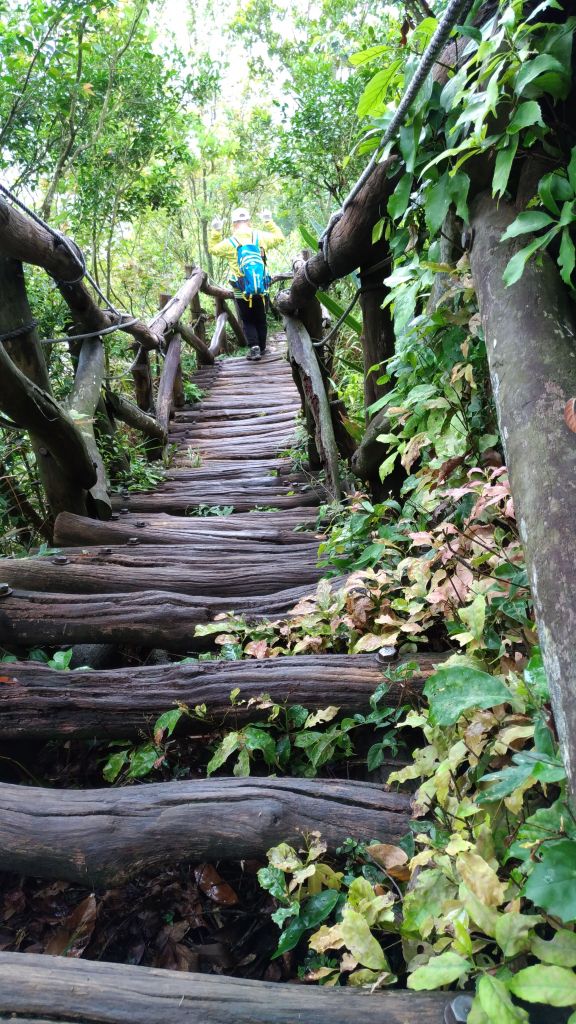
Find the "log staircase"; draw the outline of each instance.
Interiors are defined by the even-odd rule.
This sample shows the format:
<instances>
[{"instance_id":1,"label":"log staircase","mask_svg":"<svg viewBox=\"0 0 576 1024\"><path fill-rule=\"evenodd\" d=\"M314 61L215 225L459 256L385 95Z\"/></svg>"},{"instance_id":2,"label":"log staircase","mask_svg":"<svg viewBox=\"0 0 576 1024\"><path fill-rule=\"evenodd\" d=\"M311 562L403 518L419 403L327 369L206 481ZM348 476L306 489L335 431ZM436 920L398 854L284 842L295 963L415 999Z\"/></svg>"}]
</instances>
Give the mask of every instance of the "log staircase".
<instances>
[{"instance_id":1,"label":"log staircase","mask_svg":"<svg viewBox=\"0 0 576 1024\"><path fill-rule=\"evenodd\" d=\"M151 493L122 495L108 523L62 513L56 523L57 554L0 562L0 642L3 646L107 644L188 654L198 648L193 629L226 609L256 617L287 614L318 582L316 507L325 498L321 482L308 473L295 471L289 457L279 454L291 445L300 401L287 361L276 346L259 364L233 357L200 368L194 380L207 392L200 404L177 411L169 432L177 453L163 483ZM282 840L298 843L303 832L319 828L332 851L347 837L395 842L408 830L410 799L375 784L339 779L218 778L92 790L57 790L0 784L0 869L29 876L70 880L92 886L118 884L140 872L178 862L261 857L270 846ZM67 959L23 953L0 953L0 1020L83 1022L231 1022L353 1021L363 1014L382 1024L440 1023L451 1018L453 998L445 993L356 993ZM216 717L227 712L230 691L238 687L244 699L268 692L274 699L302 703L313 710L331 704L362 711L382 674L375 655L327 655L235 662L167 663L148 667L61 672L28 662L10 664L0 686L0 726L5 740L133 736L176 702L205 703ZM194 514L209 506L233 506L233 514L205 516ZM431 670L431 659L423 656L414 686Z\"/></svg>"}]
</instances>

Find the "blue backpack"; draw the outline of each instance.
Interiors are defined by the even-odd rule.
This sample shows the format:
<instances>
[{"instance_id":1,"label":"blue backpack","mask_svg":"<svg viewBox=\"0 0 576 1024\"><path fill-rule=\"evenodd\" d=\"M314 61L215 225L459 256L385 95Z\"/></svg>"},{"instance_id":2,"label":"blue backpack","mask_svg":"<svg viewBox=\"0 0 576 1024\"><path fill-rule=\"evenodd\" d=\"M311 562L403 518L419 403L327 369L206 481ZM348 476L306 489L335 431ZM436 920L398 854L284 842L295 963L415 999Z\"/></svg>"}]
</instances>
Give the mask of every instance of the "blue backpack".
<instances>
[{"instance_id":1,"label":"blue backpack","mask_svg":"<svg viewBox=\"0 0 576 1024\"><path fill-rule=\"evenodd\" d=\"M229 240L236 250L239 272L238 280L232 283L243 292L245 297L250 303L253 295L265 296L270 286L271 280L267 272L260 248L257 234L253 233L252 242L240 244L233 236Z\"/></svg>"}]
</instances>

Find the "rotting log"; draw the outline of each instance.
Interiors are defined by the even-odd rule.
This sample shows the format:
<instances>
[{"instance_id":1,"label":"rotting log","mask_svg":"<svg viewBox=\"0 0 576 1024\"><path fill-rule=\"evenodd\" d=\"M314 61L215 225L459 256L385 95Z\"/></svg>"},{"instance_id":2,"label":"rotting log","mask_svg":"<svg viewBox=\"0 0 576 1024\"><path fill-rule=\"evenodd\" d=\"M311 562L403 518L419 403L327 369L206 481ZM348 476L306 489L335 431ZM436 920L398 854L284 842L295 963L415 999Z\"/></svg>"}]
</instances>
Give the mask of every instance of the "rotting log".
<instances>
[{"instance_id":1,"label":"rotting log","mask_svg":"<svg viewBox=\"0 0 576 1024\"><path fill-rule=\"evenodd\" d=\"M155 590L148 590L133 594L120 593L89 595L16 591L0 599L0 644L9 648L11 644L36 646L84 643L112 643L160 648L173 651L192 651L206 646L204 638L194 638L194 627L212 620L219 613L233 611L252 620L289 615L296 604L315 588L307 585L278 591L272 594L236 598L232 606L229 598L192 596Z\"/></svg>"},{"instance_id":2,"label":"rotting log","mask_svg":"<svg viewBox=\"0 0 576 1024\"><path fill-rule=\"evenodd\" d=\"M136 536L141 544L162 544L213 543L228 546L233 540L288 545L308 545L312 540L321 536L307 530L296 532L292 521L284 521L284 517L274 516L268 526L265 520L259 524L253 516L240 514L227 517L181 517L164 515L120 516L116 513L116 521L100 522L81 516L64 512L55 519L54 540L57 545L96 544L121 544ZM309 509L301 510L300 524L314 526L316 515Z\"/></svg>"},{"instance_id":3,"label":"rotting log","mask_svg":"<svg viewBox=\"0 0 576 1024\"><path fill-rule=\"evenodd\" d=\"M117 884L145 870L163 869L170 863L219 859L239 860L261 856L279 841L298 844L307 832L319 830L331 853L350 835L359 841L397 842L409 829L410 798L402 794L385 792L377 785L328 779L216 778L112 789L62 791L0 783L0 870L37 877L63 879L95 885Z\"/></svg>"},{"instance_id":4,"label":"rotting log","mask_svg":"<svg viewBox=\"0 0 576 1024\"><path fill-rule=\"evenodd\" d=\"M233 662L208 662L98 671L86 670L63 673L33 662L13 663L4 667L8 673L7 681L0 686L0 725L4 739L49 738L109 738L134 736L149 728L160 714L181 703L191 707L205 703L208 713L205 719L183 717L180 728L196 732L209 731L224 722L229 730L248 720L254 721L269 714L269 707L262 709L247 702L265 695L275 703L300 704L312 711L334 705L350 713L368 710L370 698L382 679L386 665L378 662L376 655L298 655L294 656ZM417 656L418 668L407 681L391 681L386 700L393 705L417 702L424 680L443 659L442 655L426 654ZM233 708L230 703L231 690L239 691Z\"/></svg>"},{"instance_id":5,"label":"rotting log","mask_svg":"<svg viewBox=\"0 0 576 1024\"><path fill-rule=\"evenodd\" d=\"M576 397L575 315L552 258L544 252L537 262L529 260L519 281L506 289L501 278L509 259L529 239L501 243L502 234L518 213L502 199L498 204L485 193L471 207L473 242L470 258L473 278L479 300L493 390L518 524L525 554L545 668L551 691L554 714L572 795L576 799L576 661L573 654L576 631L576 581L573 556L576 549L576 437L564 420L565 405Z\"/></svg>"},{"instance_id":6,"label":"rotting log","mask_svg":"<svg viewBox=\"0 0 576 1024\"><path fill-rule=\"evenodd\" d=\"M181 357L181 340L179 334L174 334L168 344L157 393L156 410L156 419L163 432L167 434L169 422L173 404L174 388Z\"/></svg>"},{"instance_id":7,"label":"rotting log","mask_svg":"<svg viewBox=\"0 0 576 1024\"><path fill-rule=\"evenodd\" d=\"M353 1024L366 1019L375 1024L445 1024L444 1011L454 998L454 993L396 991L388 989L374 993L351 988L332 988L265 982L197 973L187 973L161 969L27 953L2 953L0 957L1 1018L17 1020L27 1024L43 1024L68 1021L77 1024L177 1024L291 1024L295 1022L329 1022L333 1024Z\"/></svg>"},{"instance_id":8,"label":"rotting log","mask_svg":"<svg viewBox=\"0 0 576 1024\"><path fill-rule=\"evenodd\" d=\"M303 267L296 270L290 290L279 293L275 303L284 315L297 316L301 307L305 306L319 288L324 288L335 280L353 271L366 261L366 253L372 250L372 228L378 220L395 183L393 178L388 177L389 171L396 161L396 157L392 156L378 164L372 174L331 232L328 250L328 262L320 251L307 262L305 274Z\"/></svg>"},{"instance_id":9,"label":"rotting log","mask_svg":"<svg viewBox=\"0 0 576 1024\"><path fill-rule=\"evenodd\" d=\"M163 446L166 442L167 435L156 419L148 414L121 395L107 389L106 394L106 402L116 417L145 435L159 441Z\"/></svg>"},{"instance_id":10,"label":"rotting log","mask_svg":"<svg viewBox=\"0 0 576 1024\"><path fill-rule=\"evenodd\" d=\"M312 414L315 425L315 443L326 472L328 490L334 499L340 499L341 491L338 463L338 451L335 439L330 409L322 376L310 337L303 325L292 317L286 316L285 322L290 358L296 366L300 378L304 399Z\"/></svg>"}]
</instances>

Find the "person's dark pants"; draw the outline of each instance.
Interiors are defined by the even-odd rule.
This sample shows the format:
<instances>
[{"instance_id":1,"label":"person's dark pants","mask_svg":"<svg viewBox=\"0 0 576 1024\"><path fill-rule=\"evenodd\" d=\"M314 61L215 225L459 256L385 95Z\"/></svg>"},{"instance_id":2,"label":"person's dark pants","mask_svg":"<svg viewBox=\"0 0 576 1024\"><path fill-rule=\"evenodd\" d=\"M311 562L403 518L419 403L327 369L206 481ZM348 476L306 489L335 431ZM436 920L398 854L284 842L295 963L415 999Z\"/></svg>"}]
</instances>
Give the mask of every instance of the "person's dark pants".
<instances>
[{"instance_id":1,"label":"person's dark pants","mask_svg":"<svg viewBox=\"0 0 576 1024\"><path fill-rule=\"evenodd\" d=\"M237 298L236 303L249 347L258 346L263 354L266 348L267 332L267 326L265 300L262 296L253 296L251 303L242 298Z\"/></svg>"}]
</instances>

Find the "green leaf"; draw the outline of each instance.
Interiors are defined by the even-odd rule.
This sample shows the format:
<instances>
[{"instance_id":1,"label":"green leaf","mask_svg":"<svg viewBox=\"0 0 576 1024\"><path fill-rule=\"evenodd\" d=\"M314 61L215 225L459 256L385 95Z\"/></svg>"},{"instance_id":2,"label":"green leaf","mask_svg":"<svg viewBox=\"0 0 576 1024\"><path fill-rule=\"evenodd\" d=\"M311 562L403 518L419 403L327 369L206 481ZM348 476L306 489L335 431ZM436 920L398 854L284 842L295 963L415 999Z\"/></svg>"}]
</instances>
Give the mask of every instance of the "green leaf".
<instances>
[{"instance_id":1,"label":"green leaf","mask_svg":"<svg viewBox=\"0 0 576 1024\"><path fill-rule=\"evenodd\" d=\"M305 903L301 904L299 916L292 921L281 935L276 952L271 959L273 959L294 948L298 943L305 932L317 928L331 913L339 899L339 894L337 890L327 889L310 897Z\"/></svg>"},{"instance_id":2,"label":"green leaf","mask_svg":"<svg viewBox=\"0 0 576 1024\"><path fill-rule=\"evenodd\" d=\"M339 320L345 311L345 307L327 293L322 291L317 291L317 299ZM361 335L362 331L362 325L360 321L350 314L348 314L343 322L354 331L357 335Z\"/></svg>"},{"instance_id":3,"label":"green leaf","mask_svg":"<svg viewBox=\"0 0 576 1024\"><path fill-rule=\"evenodd\" d=\"M364 916L350 906L346 906L343 915L341 927L342 935L347 948L362 966L377 970L388 970L389 966L385 955L378 941L372 934Z\"/></svg>"},{"instance_id":4,"label":"green leaf","mask_svg":"<svg viewBox=\"0 0 576 1024\"><path fill-rule=\"evenodd\" d=\"M535 965L521 970L509 980L508 987L517 997L531 1003L543 1003L549 1006L560 1007L576 1005L576 973L565 968L556 966Z\"/></svg>"},{"instance_id":5,"label":"green leaf","mask_svg":"<svg viewBox=\"0 0 576 1024\"><path fill-rule=\"evenodd\" d=\"M576 259L575 247L571 237L569 228L565 226L562 232L558 263L560 267L561 277L565 284L570 285Z\"/></svg>"},{"instance_id":6,"label":"green leaf","mask_svg":"<svg viewBox=\"0 0 576 1024\"><path fill-rule=\"evenodd\" d=\"M503 281L507 288L517 282L522 275L527 260L539 249L544 249L557 232L553 229L543 236L539 236L526 246L517 252L509 261L503 273Z\"/></svg>"},{"instance_id":7,"label":"green leaf","mask_svg":"<svg viewBox=\"0 0 576 1024\"><path fill-rule=\"evenodd\" d=\"M389 47L386 45L376 45L353 54L349 58L349 63L353 66L357 67L370 62L389 53Z\"/></svg>"},{"instance_id":8,"label":"green leaf","mask_svg":"<svg viewBox=\"0 0 576 1024\"><path fill-rule=\"evenodd\" d=\"M414 176L410 173L405 173L396 186L388 201L387 210L391 217L395 220L399 219L405 214L408 204Z\"/></svg>"},{"instance_id":9,"label":"green leaf","mask_svg":"<svg viewBox=\"0 0 576 1024\"><path fill-rule=\"evenodd\" d=\"M425 212L426 221L430 234L435 235L441 226L445 218L451 203L451 196L449 188L449 176L447 170L438 180L426 190Z\"/></svg>"},{"instance_id":10,"label":"green leaf","mask_svg":"<svg viewBox=\"0 0 576 1024\"><path fill-rule=\"evenodd\" d=\"M430 718L433 723L439 725L450 725L456 723L464 711L474 708L488 708L511 701L511 692L501 679L463 664L459 665L442 666L427 680L424 690L430 704Z\"/></svg>"},{"instance_id":11,"label":"green leaf","mask_svg":"<svg viewBox=\"0 0 576 1024\"><path fill-rule=\"evenodd\" d=\"M524 894L537 906L567 922L576 920L576 841L564 839L549 845L544 845L541 850L541 858L534 868L524 888Z\"/></svg>"},{"instance_id":12,"label":"green leaf","mask_svg":"<svg viewBox=\"0 0 576 1024\"><path fill-rule=\"evenodd\" d=\"M106 762L103 769L103 776L105 780L111 783L115 781L123 767L124 767L128 760L128 751L125 750L111 755Z\"/></svg>"},{"instance_id":13,"label":"green leaf","mask_svg":"<svg viewBox=\"0 0 576 1024\"><path fill-rule=\"evenodd\" d=\"M506 957L512 957L531 948L532 934L535 927L543 921L539 915L526 915L514 912L508 912L499 916L496 923L495 936L497 942Z\"/></svg>"},{"instance_id":14,"label":"green leaf","mask_svg":"<svg viewBox=\"0 0 576 1024\"><path fill-rule=\"evenodd\" d=\"M385 218L380 218L372 228L372 244L377 243L382 237L386 221L385 222Z\"/></svg>"},{"instance_id":15,"label":"green leaf","mask_svg":"<svg viewBox=\"0 0 576 1024\"><path fill-rule=\"evenodd\" d=\"M541 652L538 648L534 648L530 658L524 670L524 678L527 688L540 700L548 700L550 697L549 687Z\"/></svg>"},{"instance_id":16,"label":"green leaf","mask_svg":"<svg viewBox=\"0 0 576 1024\"><path fill-rule=\"evenodd\" d=\"M477 594L471 604L458 610L458 614L461 620L467 625L475 640L480 640L483 636L486 614L486 597L482 594Z\"/></svg>"},{"instance_id":17,"label":"green leaf","mask_svg":"<svg viewBox=\"0 0 576 1024\"><path fill-rule=\"evenodd\" d=\"M473 967L470 961L454 952L449 951L436 956L432 956L426 965L417 968L408 978L406 987L417 991L435 989L463 978L467 976Z\"/></svg>"},{"instance_id":18,"label":"green leaf","mask_svg":"<svg viewBox=\"0 0 576 1024\"><path fill-rule=\"evenodd\" d=\"M386 102L388 89L396 73L401 66L402 60L398 59L380 71L369 81L360 97L357 108L357 115L359 119L369 115L374 116L383 112Z\"/></svg>"},{"instance_id":19,"label":"green leaf","mask_svg":"<svg viewBox=\"0 0 576 1024\"><path fill-rule=\"evenodd\" d=\"M531 939L531 952L540 960L546 963L564 967L576 967L576 933L565 929L561 929L556 932L551 940L547 941L536 935Z\"/></svg>"},{"instance_id":20,"label":"green leaf","mask_svg":"<svg viewBox=\"0 0 576 1024\"><path fill-rule=\"evenodd\" d=\"M274 765L276 761L276 745L275 741L269 732L252 725L247 725L243 731L243 734L245 746L248 751L260 750L262 753L268 766Z\"/></svg>"},{"instance_id":21,"label":"green leaf","mask_svg":"<svg viewBox=\"0 0 576 1024\"><path fill-rule=\"evenodd\" d=\"M496 156L495 167L492 184L492 194L496 197L501 197L506 190L512 165L518 148L518 135L511 137L508 143L505 147L499 149Z\"/></svg>"},{"instance_id":22,"label":"green leaf","mask_svg":"<svg viewBox=\"0 0 576 1024\"><path fill-rule=\"evenodd\" d=\"M498 801L511 794L533 775L532 765L509 765L499 771L484 775L478 782L483 783L489 782L491 786L477 795L476 800L480 804Z\"/></svg>"},{"instance_id":23,"label":"green leaf","mask_svg":"<svg viewBox=\"0 0 576 1024\"><path fill-rule=\"evenodd\" d=\"M217 746L215 751L206 768L207 775L211 775L215 771L222 766L231 755L234 752L238 749L240 741L240 734L237 732L231 732L225 736L221 742Z\"/></svg>"},{"instance_id":24,"label":"green leaf","mask_svg":"<svg viewBox=\"0 0 576 1024\"><path fill-rule=\"evenodd\" d=\"M384 460L379 469L379 476L382 483L391 472L398 456L398 451L395 451Z\"/></svg>"},{"instance_id":25,"label":"green leaf","mask_svg":"<svg viewBox=\"0 0 576 1024\"><path fill-rule=\"evenodd\" d=\"M506 987L502 981L490 975L483 975L478 984L478 996L482 1009L487 1016L490 1024L526 1024L528 1020L528 1013L522 1008L515 1005L512 1001Z\"/></svg>"},{"instance_id":26,"label":"green leaf","mask_svg":"<svg viewBox=\"0 0 576 1024\"><path fill-rule=\"evenodd\" d=\"M576 147L572 147L570 160L567 169L568 179L574 193L576 195Z\"/></svg>"},{"instance_id":27,"label":"green leaf","mask_svg":"<svg viewBox=\"0 0 576 1024\"><path fill-rule=\"evenodd\" d=\"M303 225L299 225L298 229L306 246L310 247L315 253L318 249L318 239L307 227Z\"/></svg>"},{"instance_id":28,"label":"green leaf","mask_svg":"<svg viewBox=\"0 0 576 1024\"><path fill-rule=\"evenodd\" d=\"M506 130L508 134L514 134L519 132L523 129L536 124L544 127L544 123L539 103L535 100L532 100L521 103L515 112Z\"/></svg>"},{"instance_id":29,"label":"green leaf","mask_svg":"<svg viewBox=\"0 0 576 1024\"><path fill-rule=\"evenodd\" d=\"M549 72L555 72L562 80L566 75L566 71L562 64L554 57L549 54L541 54L529 61L528 61L521 67L516 76L514 84L514 90L517 95L520 95L530 83L534 81L542 75Z\"/></svg>"},{"instance_id":30,"label":"green leaf","mask_svg":"<svg viewBox=\"0 0 576 1024\"><path fill-rule=\"evenodd\" d=\"M153 768L160 755L156 747L152 744L147 744L137 748L129 755L130 767L128 773L128 778L141 778L148 774Z\"/></svg>"},{"instance_id":31,"label":"green leaf","mask_svg":"<svg viewBox=\"0 0 576 1024\"><path fill-rule=\"evenodd\" d=\"M514 221L506 230L502 236L501 241L505 241L523 234L530 233L541 230L554 222L554 218L544 212L531 210L520 213Z\"/></svg>"},{"instance_id":32,"label":"green leaf","mask_svg":"<svg viewBox=\"0 0 576 1024\"><path fill-rule=\"evenodd\" d=\"M154 727L154 734L158 731L166 732L167 736L171 736L180 719L184 713L184 708L177 707L162 714L156 721Z\"/></svg>"}]
</instances>

